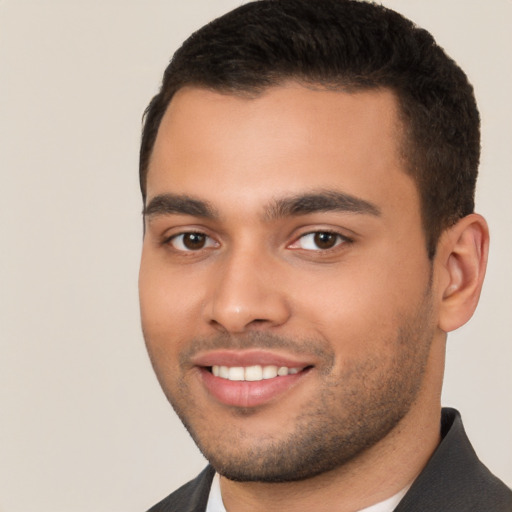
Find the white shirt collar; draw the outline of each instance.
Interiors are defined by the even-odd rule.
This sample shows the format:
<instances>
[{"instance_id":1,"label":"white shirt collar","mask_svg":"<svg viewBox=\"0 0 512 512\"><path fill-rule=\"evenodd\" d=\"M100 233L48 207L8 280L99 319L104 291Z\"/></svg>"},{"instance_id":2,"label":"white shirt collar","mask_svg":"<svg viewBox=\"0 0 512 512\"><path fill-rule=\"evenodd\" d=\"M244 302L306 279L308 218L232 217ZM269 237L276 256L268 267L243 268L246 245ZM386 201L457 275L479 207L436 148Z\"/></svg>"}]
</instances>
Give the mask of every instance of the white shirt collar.
<instances>
[{"instance_id":1,"label":"white shirt collar","mask_svg":"<svg viewBox=\"0 0 512 512\"><path fill-rule=\"evenodd\" d=\"M218 473L216 473L213 479L206 508L206 512L226 512L222 499L220 485L220 479ZM407 486L395 495L383 501L366 508L360 510L359 512L392 512L396 507L408 490L409 486Z\"/></svg>"},{"instance_id":2,"label":"white shirt collar","mask_svg":"<svg viewBox=\"0 0 512 512\"><path fill-rule=\"evenodd\" d=\"M219 474L215 473L210 490L207 506L206 508L206 512L226 512L222 499L220 487L220 481Z\"/></svg>"}]
</instances>

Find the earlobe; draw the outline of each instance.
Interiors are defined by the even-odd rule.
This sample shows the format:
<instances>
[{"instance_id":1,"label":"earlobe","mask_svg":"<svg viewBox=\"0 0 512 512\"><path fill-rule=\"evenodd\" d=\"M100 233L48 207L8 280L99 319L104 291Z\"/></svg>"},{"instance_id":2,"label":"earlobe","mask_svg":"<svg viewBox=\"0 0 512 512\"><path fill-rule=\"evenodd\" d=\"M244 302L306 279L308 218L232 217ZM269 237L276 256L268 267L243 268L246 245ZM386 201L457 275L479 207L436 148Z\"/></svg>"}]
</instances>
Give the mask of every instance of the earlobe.
<instances>
[{"instance_id":1,"label":"earlobe","mask_svg":"<svg viewBox=\"0 0 512 512\"><path fill-rule=\"evenodd\" d=\"M489 234L487 224L484 218L477 214L472 214L463 218L456 224L444 232L440 240L436 260L442 276L440 293L441 297L439 316L439 327L446 332L452 331L465 324L472 316L478 303L486 268L489 243Z\"/></svg>"}]
</instances>

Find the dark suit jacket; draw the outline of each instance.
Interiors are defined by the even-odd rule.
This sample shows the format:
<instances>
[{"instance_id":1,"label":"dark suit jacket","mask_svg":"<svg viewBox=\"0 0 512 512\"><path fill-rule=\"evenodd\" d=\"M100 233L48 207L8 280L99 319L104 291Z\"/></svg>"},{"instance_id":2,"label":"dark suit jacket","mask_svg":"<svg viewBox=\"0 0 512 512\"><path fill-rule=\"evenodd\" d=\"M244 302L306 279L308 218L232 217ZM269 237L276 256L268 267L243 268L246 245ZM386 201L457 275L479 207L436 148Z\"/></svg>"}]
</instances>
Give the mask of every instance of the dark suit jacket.
<instances>
[{"instance_id":1,"label":"dark suit jacket","mask_svg":"<svg viewBox=\"0 0 512 512\"><path fill-rule=\"evenodd\" d=\"M397 512L512 512L512 491L493 475L478 459L465 433L459 413L453 409L443 409L441 431L443 439L426 466L394 511ZM211 483L215 472L209 465L197 478L186 484L150 509L148 512L204 512L207 504Z\"/></svg>"}]
</instances>

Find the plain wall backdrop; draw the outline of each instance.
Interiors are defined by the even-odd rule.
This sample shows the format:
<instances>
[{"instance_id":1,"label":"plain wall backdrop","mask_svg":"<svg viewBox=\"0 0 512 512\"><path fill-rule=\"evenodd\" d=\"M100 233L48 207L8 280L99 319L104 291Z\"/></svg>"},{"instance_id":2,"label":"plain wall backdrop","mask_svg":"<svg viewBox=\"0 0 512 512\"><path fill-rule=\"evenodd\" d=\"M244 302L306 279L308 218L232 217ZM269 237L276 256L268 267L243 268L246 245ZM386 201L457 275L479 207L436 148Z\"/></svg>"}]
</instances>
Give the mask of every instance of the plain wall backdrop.
<instances>
[{"instance_id":1,"label":"plain wall backdrop","mask_svg":"<svg viewBox=\"0 0 512 512\"><path fill-rule=\"evenodd\" d=\"M0 164L1 180L0 223L0 512L141 512L196 474L206 464L168 405L153 374L143 345L138 312L137 275L142 236L137 164L142 111L156 90L171 54L190 33L208 21L243 2L232 0L0 0ZM488 275L478 311L469 324L449 337L444 404L460 408L471 439L482 460L507 483L512 486L512 339L512 207L510 197L512 186L512 86L511 41L512 0L387 0L382 3L406 15L429 30L464 69L474 84L482 115L483 151L476 209L489 220L492 238Z\"/></svg>"}]
</instances>

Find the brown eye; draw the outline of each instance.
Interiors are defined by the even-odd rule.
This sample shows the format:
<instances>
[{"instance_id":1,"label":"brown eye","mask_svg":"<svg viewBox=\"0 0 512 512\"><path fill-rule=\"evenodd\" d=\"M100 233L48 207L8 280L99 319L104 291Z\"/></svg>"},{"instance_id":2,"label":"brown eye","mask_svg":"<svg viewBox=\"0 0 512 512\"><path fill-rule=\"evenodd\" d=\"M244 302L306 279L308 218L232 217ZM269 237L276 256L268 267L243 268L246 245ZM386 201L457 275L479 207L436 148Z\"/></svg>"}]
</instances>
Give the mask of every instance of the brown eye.
<instances>
[{"instance_id":1,"label":"brown eye","mask_svg":"<svg viewBox=\"0 0 512 512\"><path fill-rule=\"evenodd\" d=\"M314 234L313 240L318 249L329 249L333 247L337 244L340 236L333 233L325 232L318 232Z\"/></svg>"},{"instance_id":2,"label":"brown eye","mask_svg":"<svg viewBox=\"0 0 512 512\"><path fill-rule=\"evenodd\" d=\"M203 248L205 244L206 237L204 234L196 233L188 233L183 236L183 244L187 249L191 250L195 250Z\"/></svg>"},{"instance_id":3,"label":"brown eye","mask_svg":"<svg viewBox=\"0 0 512 512\"><path fill-rule=\"evenodd\" d=\"M314 232L306 233L296 240L290 247L293 249L300 249L310 251L326 251L351 240L338 233L326 231L316 231Z\"/></svg>"},{"instance_id":4,"label":"brown eye","mask_svg":"<svg viewBox=\"0 0 512 512\"><path fill-rule=\"evenodd\" d=\"M180 251L197 251L209 247L213 247L217 244L212 239L203 233L195 232L189 232L187 233L183 233L175 236L169 241L172 247Z\"/></svg>"}]
</instances>

